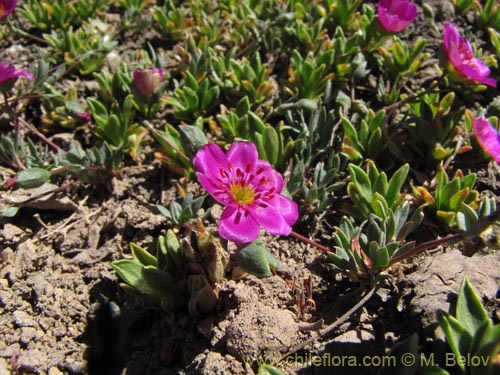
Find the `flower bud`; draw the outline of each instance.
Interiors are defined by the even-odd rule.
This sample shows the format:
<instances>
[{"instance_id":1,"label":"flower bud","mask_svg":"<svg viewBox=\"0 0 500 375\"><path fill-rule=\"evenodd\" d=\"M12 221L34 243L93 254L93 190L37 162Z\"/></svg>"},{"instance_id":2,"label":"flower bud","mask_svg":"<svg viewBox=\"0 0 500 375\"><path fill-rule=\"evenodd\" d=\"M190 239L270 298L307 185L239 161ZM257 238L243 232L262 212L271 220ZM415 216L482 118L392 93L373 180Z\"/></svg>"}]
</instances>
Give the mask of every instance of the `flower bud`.
<instances>
[{"instance_id":1,"label":"flower bud","mask_svg":"<svg viewBox=\"0 0 500 375\"><path fill-rule=\"evenodd\" d=\"M163 70L156 68L150 68L152 69L136 70L133 73L133 77L134 85L136 89L143 97L147 97L154 93L163 81Z\"/></svg>"}]
</instances>

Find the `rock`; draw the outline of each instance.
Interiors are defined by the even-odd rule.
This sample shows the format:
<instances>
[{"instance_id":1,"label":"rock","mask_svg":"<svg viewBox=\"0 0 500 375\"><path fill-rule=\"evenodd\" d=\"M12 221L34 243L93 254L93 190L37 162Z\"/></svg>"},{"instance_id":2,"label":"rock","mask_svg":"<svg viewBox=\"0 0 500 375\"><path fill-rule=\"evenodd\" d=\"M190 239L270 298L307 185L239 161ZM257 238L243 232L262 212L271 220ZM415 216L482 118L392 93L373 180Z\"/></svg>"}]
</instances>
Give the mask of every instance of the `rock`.
<instances>
[{"instance_id":1,"label":"rock","mask_svg":"<svg viewBox=\"0 0 500 375\"><path fill-rule=\"evenodd\" d=\"M14 251L9 247L7 247L0 252L0 263L3 265L11 264L14 262L15 254L14 256Z\"/></svg>"},{"instance_id":2,"label":"rock","mask_svg":"<svg viewBox=\"0 0 500 375\"><path fill-rule=\"evenodd\" d=\"M67 211L72 212L77 210L78 206L74 203L66 196L61 196L49 193L59 188L57 185L46 183L38 187L27 189L22 189L20 188L7 193L5 196L5 201L11 205L20 205L36 209L47 210ZM38 196L42 196L38 199L27 202L28 200Z\"/></svg>"},{"instance_id":3,"label":"rock","mask_svg":"<svg viewBox=\"0 0 500 375\"><path fill-rule=\"evenodd\" d=\"M366 330L349 330L336 337L335 338L335 342L347 343L356 344L360 344L363 342L375 340L375 338L372 333Z\"/></svg>"},{"instance_id":4,"label":"rock","mask_svg":"<svg viewBox=\"0 0 500 375\"><path fill-rule=\"evenodd\" d=\"M500 254L477 254L471 257L463 256L459 250L451 250L447 252L435 254L424 259L416 271L408 276L409 287L403 292L403 296L410 299L410 311L419 316L425 329L437 324L437 310L449 311L451 303L455 302L463 278L467 276L478 294L483 300L493 300L498 293L500 282Z\"/></svg>"},{"instance_id":5,"label":"rock","mask_svg":"<svg viewBox=\"0 0 500 375\"><path fill-rule=\"evenodd\" d=\"M205 375L210 375L214 374L223 375L228 375L247 374L247 373L242 363L238 361L233 357L229 355L223 356L219 353L215 352L202 353L194 359L188 370L188 374Z\"/></svg>"},{"instance_id":6,"label":"rock","mask_svg":"<svg viewBox=\"0 0 500 375\"><path fill-rule=\"evenodd\" d=\"M6 241L13 242L18 241L25 233L22 229L14 225L9 223L5 223L2 233L3 236Z\"/></svg>"},{"instance_id":7,"label":"rock","mask_svg":"<svg viewBox=\"0 0 500 375\"><path fill-rule=\"evenodd\" d=\"M13 312L14 321L17 326L22 327L38 327L38 325L36 321L27 313L26 312L21 310L18 310Z\"/></svg>"},{"instance_id":8,"label":"rock","mask_svg":"<svg viewBox=\"0 0 500 375\"><path fill-rule=\"evenodd\" d=\"M8 358L1 358L0 356L0 374L10 374L10 364L7 359Z\"/></svg>"},{"instance_id":9,"label":"rock","mask_svg":"<svg viewBox=\"0 0 500 375\"><path fill-rule=\"evenodd\" d=\"M32 339L34 338L37 333L37 331L35 328L31 327L22 327L21 330L20 342L25 345L29 344Z\"/></svg>"},{"instance_id":10,"label":"rock","mask_svg":"<svg viewBox=\"0 0 500 375\"><path fill-rule=\"evenodd\" d=\"M47 375L63 375L65 374L61 371L60 371L58 367L51 367L48 372Z\"/></svg>"},{"instance_id":11,"label":"rock","mask_svg":"<svg viewBox=\"0 0 500 375\"><path fill-rule=\"evenodd\" d=\"M32 349L21 353L20 357L18 361L24 367L35 369L37 368L41 368L45 366L47 362L47 355L46 351L42 351L38 349Z\"/></svg>"},{"instance_id":12,"label":"rock","mask_svg":"<svg viewBox=\"0 0 500 375\"><path fill-rule=\"evenodd\" d=\"M297 341L298 337L298 326L291 311L270 307L258 301L251 304L248 303L241 305L239 314L236 315L227 330L227 351L241 361L251 363L258 360L272 361L280 357L280 349L285 349L288 345Z\"/></svg>"}]
</instances>

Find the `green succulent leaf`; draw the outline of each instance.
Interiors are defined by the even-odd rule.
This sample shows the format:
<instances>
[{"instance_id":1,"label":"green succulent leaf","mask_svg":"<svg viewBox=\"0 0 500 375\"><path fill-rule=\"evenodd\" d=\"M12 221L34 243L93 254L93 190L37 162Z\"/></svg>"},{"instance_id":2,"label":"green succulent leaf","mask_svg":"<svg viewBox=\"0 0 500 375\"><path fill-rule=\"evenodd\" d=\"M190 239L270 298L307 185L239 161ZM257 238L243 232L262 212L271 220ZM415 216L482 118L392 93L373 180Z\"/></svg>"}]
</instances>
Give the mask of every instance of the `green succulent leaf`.
<instances>
[{"instance_id":1,"label":"green succulent leaf","mask_svg":"<svg viewBox=\"0 0 500 375\"><path fill-rule=\"evenodd\" d=\"M243 248L236 254L236 263L244 270L259 277L268 277L272 275L271 269L279 269L279 263L268 250L267 250L262 241L256 240Z\"/></svg>"},{"instance_id":2,"label":"green succulent leaf","mask_svg":"<svg viewBox=\"0 0 500 375\"><path fill-rule=\"evenodd\" d=\"M458 297L456 311L456 317L468 333L473 336L478 329L482 326L485 321L490 320L486 310L483 306L481 300L472 286L468 278L464 278L461 285Z\"/></svg>"},{"instance_id":3,"label":"green succulent leaf","mask_svg":"<svg viewBox=\"0 0 500 375\"><path fill-rule=\"evenodd\" d=\"M136 261L144 266L151 266L158 267L158 265L157 258L155 257L146 250L135 243L131 243L130 246L133 257Z\"/></svg>"},{"instance_id":4,"label":"green succulent leaf","mask_svg":"<svg viewBox=\"0 0 500 375\"><path fill-rule=\"evenodd\" d=\"M16 181L17 185L21 187L26 189L38 187L49 181L51 175L50 172L42 168L30 168L19 171L16 176Z\"/></svg>"},{"instance_id":5,"label":"green succulent leaf","mask_svg":"<svg viewBox=\"0 0 500 375\"><path fill-rule=\"evenodd\" d=\"M116 271L118 275L125 283L134 288L138 291L144 294L157 296L162 294L162 292L146 281L143 276L143 270L144 266L134 260L130 259L123 259L112 262L112 268Z\"/></svg>"},{"instance_id":6,"label":"green succulent leaf","mask_svg":"<svg viewBox=\"0 0 500 375\"><path fill-rule=\"evenodd\" d=\"M466 354L470 346L471 340L471 336L461 323L461 322L452 316L446 313L440 313L438 317L439 323L441 328L445 334L447 342L452 352L456 358ZM465 365L461 362L457 362L462 372L465 372Z\"/></svg>"},{"instance_id":7,"label":"green succulent leaf","mask_svg":"<svg viewBox=\"0 0 500 375\"><path fill-rule=\"evenodd\" d=\"M271 365L267 364L261 364L258 370L258 375L285 375L284 373L275 367Z\"/></svg>"}]
</instances>

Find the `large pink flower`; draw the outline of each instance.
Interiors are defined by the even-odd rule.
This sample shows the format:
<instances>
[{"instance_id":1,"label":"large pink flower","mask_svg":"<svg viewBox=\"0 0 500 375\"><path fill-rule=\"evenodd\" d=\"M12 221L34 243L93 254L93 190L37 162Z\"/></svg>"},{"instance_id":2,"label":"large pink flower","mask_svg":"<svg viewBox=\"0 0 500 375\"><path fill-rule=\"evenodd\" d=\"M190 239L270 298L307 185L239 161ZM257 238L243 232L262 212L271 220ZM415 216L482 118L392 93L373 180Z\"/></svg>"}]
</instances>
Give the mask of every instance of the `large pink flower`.
<instances>
[{"instance_id":1,"label":"large pink flower","mask_svg":"<svg viewBox=\"0 0 500 375\"><path fill-rule=\"evenodd\" d=\"M16 6L17 0L0 0L0 19L4 18L5 17L14 11Z\"/></svg>"},{"instance_id":2,"label":"large pink flower","mask_svg":"<svg viewBox=\"0 0 500 375\"><path fill-rule=\"evenodd\" d=\"M259 228L262 227L274 235L288 235L291 231L291 226L298 220L298 208L296 203L290 199L280 194L283 187L283 178L269 163L258 159L258 153L254 144L250 142L234 142L225 154L217 144L208 144L199 149L193 160L193 164L198 171L197 176L202 186L220 203L226 206L219 222L219 232L222 237L234 242L241 243L251 242L259 237Z\"/></svg>"},{"instance_id":3,"label":"large pink flower","mask_svg":"<svg viewBox=\"0 0 500 375\"><path fill-rule=\"evenodd\" d=\"M4 92L10 90L19 77L25 77L31 80L34 80L34 76L28 73L22 69L17 69L12 65L6 62L0 62L0 92Z\"/></svg>"},{"instance_id":4,"label":"large pink flower","mask_svg":"<svg viewBox=\"0 0 500 375\"><path fill-rule=\"evenodd\" d=\"M417 8L415 4L407 0L380 0L378 4L378 16L380 23L384 29L390 32L399 32L406 28L418 15Z\"/></svg>"},{"instance_id":5,"label":"large pink flower","mask_svg":"<svg viewBox=\"0 0 500 375\"><path fill-rule=\"evenodd\" d=\"M491 125L487 119L483 118L474 119L472 123L473 129L479 144L497 163L500 163L500 136L497 130Z\"/></svg>"},{"instance_id":6,"label":"large pink flower","mask_svg":"<svg viewBox=\"0 0 500 375\"><path fill-rule=\"evenodd\" d=\"M474 57L474 52L468 39L460 34L457 28L452 24L445 24L443 36L443 45L448 57L448 61L451 65L451 72L458 76L457 79L465 82L469 81L473 81L495 87L497 83L494 79L486 77L490 74L490 69L478 58Z\"/></svg>"}]
</instances>

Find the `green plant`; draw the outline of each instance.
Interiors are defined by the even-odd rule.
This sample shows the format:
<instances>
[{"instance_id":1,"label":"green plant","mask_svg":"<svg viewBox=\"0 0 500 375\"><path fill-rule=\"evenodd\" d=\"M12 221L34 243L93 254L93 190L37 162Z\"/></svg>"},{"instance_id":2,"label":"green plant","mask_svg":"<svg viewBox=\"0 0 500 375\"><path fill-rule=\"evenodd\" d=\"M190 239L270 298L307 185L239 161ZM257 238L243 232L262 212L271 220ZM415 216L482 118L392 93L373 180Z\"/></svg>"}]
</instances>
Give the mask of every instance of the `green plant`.
<instances>
[{"instance_id":1,"label":"green plant","mask_svg":"<svg viewBox=\"0 0 500 375\"><path fill-rule=\"evenodd\" d=\"M149 123L145 122L145 124L161 147L161 151L154 156L167 166L172 172L185 176L190 176L193 172L190 159L200 147L209 142L200 127L203 125L203 119L199 118L194 125L184 125L176 128L170 124L166 124L165 130L159 130L152 127Z\"/></svg>"},{"instance_id":2,"label":"green plant","mask_svg":"<svg viewBox=\"0 0 500 375\"><path fill-rule=\"evenodd\" d=\"M397 208L406 202L405 194L401 193L401 189L406 179L409 169L409 165L405 164L398 169L389 180L385 172L380 172L373 161L368 161L366 171L353 164L349 164L348 168L351 180L347 186L347 191L353 203L346 210L349 214L358 219L365 220L370 214L374 214L381 218L385 217L389 214L390 210L396 212Z\"/></svg>"},{"instance_id":3,"label":"green plant","mask_svg":"<svg viewBox=\"0 0 500 375\"><path fill-rule=\"evenodd\" d=\"M82 75L88 75L100 69L104 62L107 53L114 49L118 43L113 40L113 32L108 24L94 18L93 20L74 31L72 25L68 29L57 32L52 29L50 34L42 35L49 45L54 48L69 66L77 68Z\"/></svg>"},{"instance_id":4,"label":"green plant","mask_svg":"<svg viewBox=\"0 0 500 375\"><path fill-rule=\"evenodd\" d=\"M462 148L463 140L457 137L462 130L458 124L464 113L463 109L454 110L452 106L455 101L455 96L454 92L450 92L443 96L439 91L433 93L425 94L419 99L408 104L411 115L405 122L410 133L412 151L415 152L416 156L428 162L438 162L454 156L458 153L467 150Z\"/></svg>"},{"instance_id":5,"label":"green plant","mask_svg":"<svg viewBox=\"0 0 500 375\"><path fill-rule=\"evenodd\" d=\"M269 67L262 63L261 58L259 53L253 54L250 59L244 57L238 60L234 58L234 50L225 56L220 56L214 57L212 75L215 82L217 82L223 92L230 98L234 96L239 98L247 96L249 101L252 106L262 103L269 95L273 87L273 85L269 78L271 71Z\"/></svg>"},{"instance_id":6,"label":"green plant","mask_svg":"<svg viewBox=\"0 0 500 375\"><path fill-rule=\"evenodd\" d=\"M133 108L133 96L129 94L121 105L114 101L109 109L97 99L91 98L87 99L90 113L97 126L96 134L100 137L108 142L116 148L130 152L131 156L135 157L138 153L140 149L142 140L145 134L145 129L133 122L135 115Z\"/></svg>"},{"instance_id":7,"label":"green plant","mask_svg":"<svg viewBox=\"0 0 500 375\"><path fill-rule=\"evenodd\" d=\"M287 164L293 149L293 142L285 139L283 123L279 123L277 127L273 127L265 122L256 114L250 109L250 101L247 95L239 101L234 110L216 116L217 121L220 126L225 137L230 140L235 139L243 139L251 141L256 145L259 155L262 159L267 161L279 170L283 170Z\"/></svg>"},{"instance_id":8,"label":"green plant","mask_svg":"<svg viewBox=\"0 0 500 375\"><path fill-rule=\"evenodd\" d=\"M174 224L179 226L185 223L189 223L194 220L197 216L197 212L201 207L206 197L205 195L195 198L194 199L192 194L185 194L184 198L180 203L173 201L169 204L168 208L161 205L156 206L159 212ZM179 187L178 189L183 189Z\"/></svg>"},{"instance_id":9,"label":"green plant","mask_svg":"<svg viewBox=\"0 0 500 375\"><path fill-rule=\"evenodd\" d=\"M305 58L296 50L292 51L291 61L291 65L288 70L289 76L287 84L287 91L298 99L315 99L324 94L328 82L336 76L331 70L334 60L334 50L330 49L315 56L310 52Z\"/></svg>"},{"instance_id":10,"label":"green plant","mask_svg":"<svg viewBox=\"0 0 500 375\"><path fill-rule=\"evenodd\" d=\"M447 367L460 374L483 375L497 374L500 369L500 365L497 359L500 355L500 324L494 325L475 290L468 279L464 278L461 284L454 313L441 312L439 316L439 324L445 335L448 346L452 356L447 355ZM475 357L477 361L472 362L465 359Z\"/></svg>"},{"instance_id":11,"label":"green plant","mask_svg":"<svg viewBox=\"0 0 500 375\"><path fill-rule=\"evenodd\" d=\"M344 130L344 138L342 146L342 151L353 161L358 161L364 158L372 158L381 154L387 146L387 142L383 135L383 127L385 120L386 112L382 110L375 113L371 110L368 110L365 117L361 119L357 127L347 118L343 116L341 123Z\"/></svg>"},{"instance_id":12,"label":"green plant","mask_svg":"<svg viewBox=\"0 0 500 375\"><path fill-rule=\"evenodd\" d=\"M136 244L131 244L132 259L125 259L114 261L112 266L125 283L136 291L144 295L168 311L174 311L186 307L191 316L200 317L213 314L218 300L218 290L215 284L223 279L227 262L227 254L217 238L207 232L199 221L196 228L180 240L172 230L168 230L166 234L158 238L155 256Z\"/></svg>"},{"instance_id":13,"label":"green plant","mask_svg":"<svg viewBox=\"0 0 500 375\"><path fill-rule=\"evenodd\" d=\"M476 179L476 173L471 173L465 176L461 170L457 170L451 180L442 166L439 166L436 178L435 187L432 195L426 187L420 186L413 188L413 193L417 199L426 203L429 216L434 217L441 225L454 226L457 224L457 213L465 210L468 212L477 210L479 205L478 198L478 191L473 189ZM463 206L468 205L467 210Z\"/></svg>"},{"instance_id":14,"label":"green plant","mask_svg":"<svg viewBox=\"0 0 500 375\"><path fill-rule=\"evenodd\" d=\"M383 217L379 217L372 214L357 227L352 219L345 216L342 219L333 236L335 241L334 252L327 252L333 268L345 274L353 281L374 284L378 281L382 272L395 262L411 252L415 247L415 241L405 242L406 237L410 234L419 226L423 219L423 205L415 210L409 219L410 207L408 201L397 206L394 210L389 208Z\"/></svg>"},{"instance_id":15,"label":"green plant","mask_svg":"<svg viewBox=\"0 0 500 375\"><path fill-rule=\"evenodd\" d=\"M188 9L183 6L178 6L171 0L164 1L163 7L154 6L153 11L154 26L158 28L162 35L164 37L171 41L175 42L184 39L187 30L190 25L190 22L188 18Z\"/></svg>"}]
</instances>

